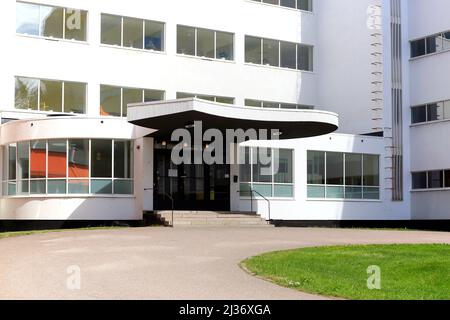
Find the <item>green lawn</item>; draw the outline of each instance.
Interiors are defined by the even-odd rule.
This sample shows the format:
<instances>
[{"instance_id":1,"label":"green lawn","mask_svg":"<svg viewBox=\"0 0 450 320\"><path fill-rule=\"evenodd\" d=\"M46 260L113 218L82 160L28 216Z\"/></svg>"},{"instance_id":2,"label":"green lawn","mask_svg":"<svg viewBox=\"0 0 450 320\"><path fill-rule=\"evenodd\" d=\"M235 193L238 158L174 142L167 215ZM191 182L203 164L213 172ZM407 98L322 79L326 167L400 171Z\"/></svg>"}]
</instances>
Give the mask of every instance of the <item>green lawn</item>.
<instances>
[{"instance_id":1,"label":"green lawn","mask_svg":"<svg viewBox=\"0 0 450 320\"><path fill-rule=\"evenodd\" d=\"M93 227L89 228L69 229L60 229L46 230L30 231L8 232L0 232L0 239L15 237L32 235L39 234L54 233L58 232L71 231L77 231L81 230L85 231L94 230L103 230L112 229L123 228L121 227Z\"/></svg>"},{"instance_id":2,"label":"green lawn","mask_svg":"<svg viewBox=\"0 0 450 320\"><path fill-rule=\"evenodd\" d=\"M342 298L364 300L371 299L414 300L450 300L450 245L437 245L382 245L309 248L287 251L270 253L248 259L242 263L243 267L256 275L272 281L280 285L306 292ZM367 268L374 265L379 266L381 270L381 290L369 290L367 286L368 277Z\"/></svg>"}]
</instances>

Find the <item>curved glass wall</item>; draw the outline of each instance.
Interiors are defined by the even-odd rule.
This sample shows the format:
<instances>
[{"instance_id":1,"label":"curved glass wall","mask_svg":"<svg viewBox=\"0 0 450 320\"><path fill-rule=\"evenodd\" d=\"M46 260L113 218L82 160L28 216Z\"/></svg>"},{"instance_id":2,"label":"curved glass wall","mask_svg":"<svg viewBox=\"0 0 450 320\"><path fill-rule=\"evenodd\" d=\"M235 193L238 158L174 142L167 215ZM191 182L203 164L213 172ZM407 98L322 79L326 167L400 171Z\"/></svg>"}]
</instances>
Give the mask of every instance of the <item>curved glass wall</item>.
<instances>
[{"instance_id":1,"label":"curved glass wall","mask_svg":"<svg viewBox=\"0 0 450 320\"><path fill-rule=\"evenodd\" d=\"M52 195L129 195L134 194L133 185L133 142L125 140L76 139L61 139L57 140L37 140L15 143L3 147L3 196Z\"/></svg>"}]
</instances>

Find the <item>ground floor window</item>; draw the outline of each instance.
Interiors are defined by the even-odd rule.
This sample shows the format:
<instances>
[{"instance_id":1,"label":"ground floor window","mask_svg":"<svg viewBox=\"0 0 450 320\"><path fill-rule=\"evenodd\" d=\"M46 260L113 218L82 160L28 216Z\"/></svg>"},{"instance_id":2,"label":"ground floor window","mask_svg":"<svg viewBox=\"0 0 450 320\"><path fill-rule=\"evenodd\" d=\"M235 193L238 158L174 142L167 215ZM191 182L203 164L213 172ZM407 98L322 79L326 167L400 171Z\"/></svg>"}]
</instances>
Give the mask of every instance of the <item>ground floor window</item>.
<instances>
[{"instance_id":1,"label":"ground floor window","mask_svg":"<svg viewBox=\"0 0 450 320\"><path fill-rule=\"evenodd\" d=\"M308 151L307 158L307 198L340 199L356 200L360 199L371 200L376 200L380 199L379 155L345 153L316 151Z\"/></svg>"},{"instance_id":2,"label":"ground floor window","mask_svg":"<svg viewBox=\"0 0 450 320\"><path fill-rule=\"evenodd\" d=\"M129 195L133 194L133 142L125 140L73 139L57 139L53 140L37 140L14 143L3 147L3 196L49 195L62 195L66 194L77 195L95 194L100 195L108 195L112 194Z\"/></svg>"},{"instance_id":3,"label":"ground floor window","mask_svg":"<svg viewBox=\"0 0 450 320\"><path fill-rule=\"evenodd\" d=\"M240 149L240 193L242 197L261 196L275 198L294 198L293 166L293 150L285 149L275 149L252 147L244 147Z\"/></svg>"}]
</instances>

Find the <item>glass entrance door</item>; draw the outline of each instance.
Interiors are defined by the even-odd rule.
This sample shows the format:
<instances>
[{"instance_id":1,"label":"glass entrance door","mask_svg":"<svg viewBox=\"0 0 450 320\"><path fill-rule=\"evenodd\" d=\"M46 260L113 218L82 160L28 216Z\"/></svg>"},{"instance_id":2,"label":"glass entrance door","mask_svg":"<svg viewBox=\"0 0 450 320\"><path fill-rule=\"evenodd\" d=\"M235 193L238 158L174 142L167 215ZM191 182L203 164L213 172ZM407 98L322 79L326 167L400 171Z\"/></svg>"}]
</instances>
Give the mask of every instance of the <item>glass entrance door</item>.
<instances>
[{"instance_id":1,"label":"glass entrance door","mask_svg":"<svg viewBox=\"0 0 450 320\"><path fill-rule=\"evenodd\" d=\"M205 210L226 211L230 211L230 174L229 165L213 164L215 165L199 164L190 164L174 165L171 160L171 149L155 149L155 169L154 176L155 180L154 197L156 210L166 210L171 209L171 201L169 196L173 197L174 201L174 206L176 210Z\"/></svg>"}]
</instances>

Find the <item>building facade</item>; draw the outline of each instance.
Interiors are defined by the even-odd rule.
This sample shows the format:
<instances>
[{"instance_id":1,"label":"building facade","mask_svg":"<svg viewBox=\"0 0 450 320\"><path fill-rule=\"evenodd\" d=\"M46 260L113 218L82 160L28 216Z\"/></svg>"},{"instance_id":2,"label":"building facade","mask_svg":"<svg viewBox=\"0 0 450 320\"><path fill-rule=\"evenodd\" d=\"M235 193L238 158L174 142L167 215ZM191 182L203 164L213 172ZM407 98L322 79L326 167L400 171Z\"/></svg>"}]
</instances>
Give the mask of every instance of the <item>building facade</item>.
<instances>
[{"instance_id":1,"label":"building facade","mask_svg":"<svg viewBox=\"0 0 450 320\"><path fill-rule=\"evenodd\" d=\"M0 220L141 220L144 211L165 210L173 206L181 210L253 211L270 220L299 221L384 220L449 220L450 170L445 137L450 133L450 96L445 68L450 68L450 24L444 13L449 4L444 0L269 0L127 1L43 0L38 2L6 0L2 7L7 14L0 22L3 43L0 79L0 133L2 178L0 208ZM196 135L198 122L202 125L200 145L182 145L184 154L213 154L222 161L176 164L173 160L174 149L181 144L171 136L178 128ZM220 142L225 154L210 153L217 141L204 136L212 129L223 134L229 129L280 130L270 136ZM434 143L434 136L443 136L443 145ZM270 160L260 163L263 154Z\"/></svg>"}]
</instances>

